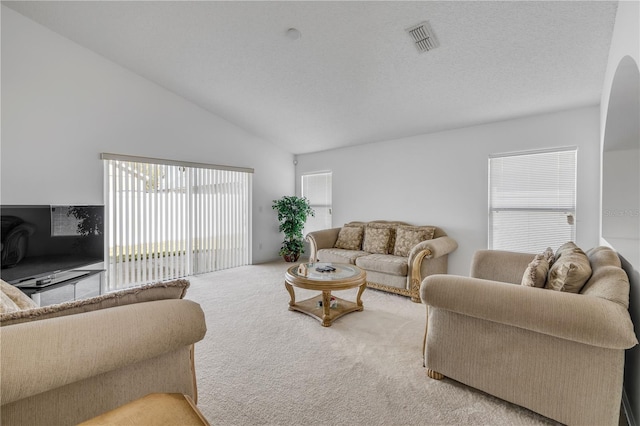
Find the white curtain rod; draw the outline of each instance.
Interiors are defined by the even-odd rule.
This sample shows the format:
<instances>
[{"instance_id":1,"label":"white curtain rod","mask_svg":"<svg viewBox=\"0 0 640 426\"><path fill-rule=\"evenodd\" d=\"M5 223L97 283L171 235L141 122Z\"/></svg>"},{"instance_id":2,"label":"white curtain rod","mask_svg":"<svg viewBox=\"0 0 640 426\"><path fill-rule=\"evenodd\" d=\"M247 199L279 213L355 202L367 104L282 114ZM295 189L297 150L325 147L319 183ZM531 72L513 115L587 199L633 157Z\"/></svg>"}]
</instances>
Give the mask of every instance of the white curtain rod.
<instances>
[{"instance_id":1,"label":"white curtain rod","mask_svg":"<svg viewBox=\"0 0 640 426\"><path fill-rule=\"evenodd\" d=\"M100 153L100 159L105 160L113 160L134 162L143 163L168 165L208 169L254 173L254 168L249 168L220 165L183 161L143 157L126 155L109 153Z\"/></svg>"}]
</instances>

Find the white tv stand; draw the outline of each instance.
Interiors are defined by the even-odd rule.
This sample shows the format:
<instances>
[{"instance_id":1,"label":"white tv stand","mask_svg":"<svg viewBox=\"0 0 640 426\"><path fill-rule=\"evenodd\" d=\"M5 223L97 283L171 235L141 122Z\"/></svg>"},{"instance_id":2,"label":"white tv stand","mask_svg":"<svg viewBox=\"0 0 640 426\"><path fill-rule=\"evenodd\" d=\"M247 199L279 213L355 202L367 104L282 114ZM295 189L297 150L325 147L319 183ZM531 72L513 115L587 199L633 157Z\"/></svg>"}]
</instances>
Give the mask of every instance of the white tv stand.
<instances>
[{"instance_id":1,"label":"white tv stand","mask_svg":"<svg viewBox=\"0 0 640 426\"><path fill-rule=\"evenodd\" d=\"M104 269L87 269L102 265L92 265L85 269L75 269L60 271L15 283L14 285L30 297L40 306L44 306L96 296L103 293L104 279Z\"/></svg>"}]
</instances>

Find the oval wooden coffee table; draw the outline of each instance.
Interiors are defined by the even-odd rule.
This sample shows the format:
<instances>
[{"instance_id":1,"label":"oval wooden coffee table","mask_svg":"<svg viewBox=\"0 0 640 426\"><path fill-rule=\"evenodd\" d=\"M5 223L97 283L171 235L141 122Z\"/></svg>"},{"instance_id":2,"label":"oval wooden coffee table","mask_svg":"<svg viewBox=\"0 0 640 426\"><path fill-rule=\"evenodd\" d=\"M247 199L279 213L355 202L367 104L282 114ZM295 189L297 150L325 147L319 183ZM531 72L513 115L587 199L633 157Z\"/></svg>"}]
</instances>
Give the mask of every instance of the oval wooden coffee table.
<instances>
[{"instance_id":1,"label":"oval wooden coffee table","mask_svg":"<svg viewBox=\"0 0 640 426\"><path fill-rule=\"evenodd\" d=\"M361 298L362 294L366 288L366 272L354 265L335 263L307 263L307 275L301 274L298 270L299 264L289 267L285 275L285 286L290 295L289 310L302 312L319 320L324 327L329 327L335 319L352 312L364 310ZM355 303L333 296L335 306L332 307L332 291L351 289L359 287ZM321 291L320 295L296 303L294 289L293 287ZM326 272L319 272L316 268L328 267L334 267L336 271Z\"/></svg>"}]
</instances>

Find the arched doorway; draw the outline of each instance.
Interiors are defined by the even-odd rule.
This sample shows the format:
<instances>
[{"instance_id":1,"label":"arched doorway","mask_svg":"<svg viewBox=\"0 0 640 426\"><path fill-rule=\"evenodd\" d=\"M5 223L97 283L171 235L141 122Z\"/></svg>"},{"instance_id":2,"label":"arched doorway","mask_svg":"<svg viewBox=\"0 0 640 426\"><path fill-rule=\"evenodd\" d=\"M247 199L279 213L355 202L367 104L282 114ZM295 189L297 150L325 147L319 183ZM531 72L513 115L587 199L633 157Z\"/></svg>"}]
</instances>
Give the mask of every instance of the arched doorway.
<instances>
[{"instance_id":1,"label":"arched doorway","mask_svg":"<svg viewBox=\"0 0 640 426\"><path fill-rule=\"evenodd\" d=\"M640 260L640 71L634 59L626 55L618 65L612 84L605 128L603 152L602 219L602 237L638 269Z\"/></svg>"}]
</instances>

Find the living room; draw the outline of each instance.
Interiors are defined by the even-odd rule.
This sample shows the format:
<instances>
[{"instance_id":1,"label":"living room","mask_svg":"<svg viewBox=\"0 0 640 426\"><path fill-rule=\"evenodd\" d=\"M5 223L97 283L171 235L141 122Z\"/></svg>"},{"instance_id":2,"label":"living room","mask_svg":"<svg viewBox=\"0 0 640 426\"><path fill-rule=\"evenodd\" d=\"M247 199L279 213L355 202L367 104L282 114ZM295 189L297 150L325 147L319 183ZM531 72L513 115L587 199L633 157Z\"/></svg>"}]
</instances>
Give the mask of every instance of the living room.
<instances>
[{"instance_id":1,"label":"living room","mask_svg":"<svg viewBox=\"0 0 640 426\"><path fill-rule=\"evenodd\" d=\"M487 247L487 160L493 154L572 146L578 147L576 244L587 249L604 243L602 233L602 157L610 94L618 63L627 55L639 63L638 32L640 18L637 2L619 2L610 40L605 40L606 52L594 74L600 78L597 94L558 110L540 110L454 127L415 132L410 128L389 137L383 135L365 144L293 152L256 133L249 124L253 108L269 108L263 105L247 106L247 116L240 123L231 121L150 80L16 12L20 6L2 3L2 160L1 203L15 205L46 204L104 204L103 166L99 154L106 152L253 168L251 264L260 264L275 261L281 238L270 203L284 194L300 194L301 176L311 172L331 170L333 177L333 227L355 220L387 219L442 226L460 245L449 261L449 274L468 275L473 252ZM637 347L627 352L627 371L625 390L635 419L640 417L640 384L637 375L639 363ZM631 288L630 311L636 325L639 317L638 259L629 259ZM486 104L469 105L470 109L483 110L491 103L488 97ZM284 117L275 127L296 126ZM308 35L302 27L302 39L293 41L283 38L283 44L305 40ZM193 92L198 91L198 80L189 83ZM285 72L297 69L293 63ZM535 92L521 95L535 97Z\"/></svg>"}]
</instances>

